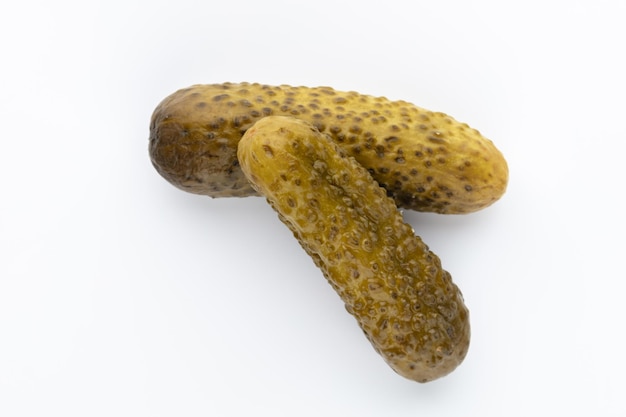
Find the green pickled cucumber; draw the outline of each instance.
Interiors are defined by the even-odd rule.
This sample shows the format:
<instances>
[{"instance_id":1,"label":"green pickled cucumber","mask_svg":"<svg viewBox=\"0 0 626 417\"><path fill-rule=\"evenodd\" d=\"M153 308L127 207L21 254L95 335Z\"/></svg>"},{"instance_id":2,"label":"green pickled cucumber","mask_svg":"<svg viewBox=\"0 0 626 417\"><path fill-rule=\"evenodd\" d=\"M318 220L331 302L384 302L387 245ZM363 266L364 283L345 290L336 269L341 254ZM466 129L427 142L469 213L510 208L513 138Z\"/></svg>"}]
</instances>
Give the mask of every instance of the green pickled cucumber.
<instances>
[{"instance_id":1,"label":"green pickled cucumber","mask_svg":"<svg viewBox=\"0 0 626 417\"><path fill-rule=\"evenodd\" d=\"M272 115L292 116L312 123L317 129L327 134L345 151L365 167L399 207L421 211L449 214L469 213L489 206L504 194L508 180L508 165L499 150L476 130L440 112L431 112L404 101L396 101L350 92L340 92L328 87L315 88L265 85L245 83L225 83L193 86L175 92L163 100L156 108L151 118L149 150L153 165L162 176L174 185L186 191L215 197L244 196L256 194L240 170L236 155L237 145L245 131L261 118Z\"/></svg>"},{"instance_id":2,"label":"green pickled cucumber","mask_svg":"<svg viewBox=\"0 0 626 417\"><path fill-rule=\"evenodd\" d=\"M242 170L253 187L266 198L339 295L376 350L397 373L414 381L427 382L448 374L462 362L468 350L470 337L469 314L460 291L452 281L450 274L443 269L439 259L404 221L394 202L365 169L327 136L306 121L284 116L271 116L260 120L244 134L238 148L238 156Z\"/></svg>"}]
</instances>

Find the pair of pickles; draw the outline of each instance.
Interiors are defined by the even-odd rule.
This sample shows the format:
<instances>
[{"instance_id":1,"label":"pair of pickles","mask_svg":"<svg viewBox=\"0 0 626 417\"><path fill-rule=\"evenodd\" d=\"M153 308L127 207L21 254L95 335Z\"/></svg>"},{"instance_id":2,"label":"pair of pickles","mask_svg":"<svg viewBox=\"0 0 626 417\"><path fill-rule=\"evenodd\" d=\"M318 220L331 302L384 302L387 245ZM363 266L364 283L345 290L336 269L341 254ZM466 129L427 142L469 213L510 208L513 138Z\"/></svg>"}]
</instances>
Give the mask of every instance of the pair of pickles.
<instances>
[{"instance_id":1,"label":"pair of pickles","mask_svg":"<svg viewBox=\"0 0 626 417\"><path fill-rule=\"evenodd\" d=\"M158 105L151 119L149 151L153 165L166 180L184 191L216 197L264 196L331 284L376 350L395 372L413 381L426 382L445 376L456 368L466 356L470 339L469 314L461 293L438 258L404 221L398 208L446 214L470 213L491 205L504 194L508 180L508 165L499 150L476 130L442 113L428 111L410 103L320 87L315 88L238 83L196 85L175 92Z\"/></svg>"}]
</instances>

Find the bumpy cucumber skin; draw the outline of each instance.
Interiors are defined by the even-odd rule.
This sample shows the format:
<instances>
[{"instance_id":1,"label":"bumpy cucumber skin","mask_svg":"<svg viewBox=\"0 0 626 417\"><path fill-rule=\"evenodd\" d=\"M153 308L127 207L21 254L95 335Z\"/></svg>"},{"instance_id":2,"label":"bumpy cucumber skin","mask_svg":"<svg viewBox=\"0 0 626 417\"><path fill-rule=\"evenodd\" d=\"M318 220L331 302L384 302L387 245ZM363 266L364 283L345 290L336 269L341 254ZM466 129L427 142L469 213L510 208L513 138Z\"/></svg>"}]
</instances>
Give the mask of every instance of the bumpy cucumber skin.
<instances>
[{"instance_id":1,"label":"bumpy cucumber skin","mask_svg":"<svg viewBox=\"0 0 626 417\"><path fill-rule=\"evenodd\" d=\"M403 220L393 201L364 168L342 150L327 136L319 132L309 123L291 117L273 116L260 120L246 132L239 144L238 155L244 173L258 192L265 197L338 293L349 311L356 319L375 349L398 374L417 382L428 382L448 374L462 362L468 350L470 337L469 314L460 291L452 281L449 273L442 269L439 259Z\"/></svg>"},{"instance_id":2,"label":"bumpy cucumber skin","mask_svg":"<svg viewBox=\"0 0 626 417\"><path fill-rule=\"evenodd\" d=\"M246 196L256 194L241 172L236 156L237 145L242 136L257 120L270 115L292 116L310 122L319 130L326 133L350 155L363 165L395 201L397 206L418 211L456 214L473 212L489 206L500 198L506 190L508 179L508 165L499 150L476 130L442 113L428 111L403 101L391 101L383 97L374 97L351 92L340 92L328 87L313 88L239 83L193 85L178 91L163 100L156 108L151 118L149 150L152 162L159 173L172 184L186 191L215 197Z\"/></svg>"}]
</instances>

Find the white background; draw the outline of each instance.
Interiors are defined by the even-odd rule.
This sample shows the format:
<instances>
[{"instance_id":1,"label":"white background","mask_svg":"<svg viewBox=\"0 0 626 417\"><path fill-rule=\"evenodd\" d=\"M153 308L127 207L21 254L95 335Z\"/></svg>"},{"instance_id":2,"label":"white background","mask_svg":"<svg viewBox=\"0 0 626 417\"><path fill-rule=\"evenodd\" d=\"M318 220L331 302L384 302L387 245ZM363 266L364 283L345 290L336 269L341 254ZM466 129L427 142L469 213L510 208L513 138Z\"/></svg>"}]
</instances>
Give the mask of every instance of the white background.
<instances>
[{"instance_id":1,"label":"white background","mask_svg":"<svg viewBox=\"0 0 626 417\"><path fill-rule=\"evenodd\" d=\"M0 416L327 416L430 416L625 415L624 270L624 143L626 139L626 3L620 0L556 1L308 1L62 1L12 1L0 11L0 191ZM465 216L442 216L405 212L405 216L451 272L471 311L472 343L466 360L451 376L420 386L396 375L373 350L328 284L263 199L213 199L184 193L165 182L152 167L147 154L149 117L161 98L194 83L253 81L270 84L322 85L403 100L446 113L477 128L503 151L510 166L510 184L505 198L486 210Z\"/></svg>"}]
</instances>

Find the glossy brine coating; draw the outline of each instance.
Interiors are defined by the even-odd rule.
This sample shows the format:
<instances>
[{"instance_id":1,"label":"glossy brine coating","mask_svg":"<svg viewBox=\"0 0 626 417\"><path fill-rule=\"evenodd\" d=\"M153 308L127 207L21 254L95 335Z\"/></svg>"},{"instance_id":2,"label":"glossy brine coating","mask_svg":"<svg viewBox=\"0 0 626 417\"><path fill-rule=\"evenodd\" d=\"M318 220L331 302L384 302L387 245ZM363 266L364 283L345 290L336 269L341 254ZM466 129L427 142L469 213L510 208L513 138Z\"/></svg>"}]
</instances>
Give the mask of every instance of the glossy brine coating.
<instances>
[{"instance_id":1,"label":"glossy brine coating","mask_svg":"<svg viewBox=\"0 0 626 417\"><path fill-rule=\"evenodd\" d=\"M364 168L329 138L307 122L290 117L274 116L262 119L246 132L239 144L238 157L243 171L255 189L266 198L337 292L376 350L395 371L406 378L420 382L427 382L446 375L459 365L467 353L470 337L469 314L460 291L452 281L450 274L441 267L440 261L404 221L394 202Z\"/></svg>"},{"instance_id":2,"label":"glossy brine coating","mask_svg":"<svg viewBox=\"0 0 626 417\"><path fill-rule=\"evenodd\" d=\"M449 214L468 213L487 207L500 198L507 188L508 168L502 155L492 142L475 130L443 113L425 110L405 101L396 101L350 92L337 91L329 87L272 86L246 83L224 83L192 86L175 92L163 100L156 108L151 118L149 150L152 162L159 173L172 184L186 191L215 197L248 196L256 193L241 172L236 155L238 143L244 133L259 119L272 115L290 116L307 121L323 132L367 169L399 207L421 211Z\"/></svg>"}]
</instances>

